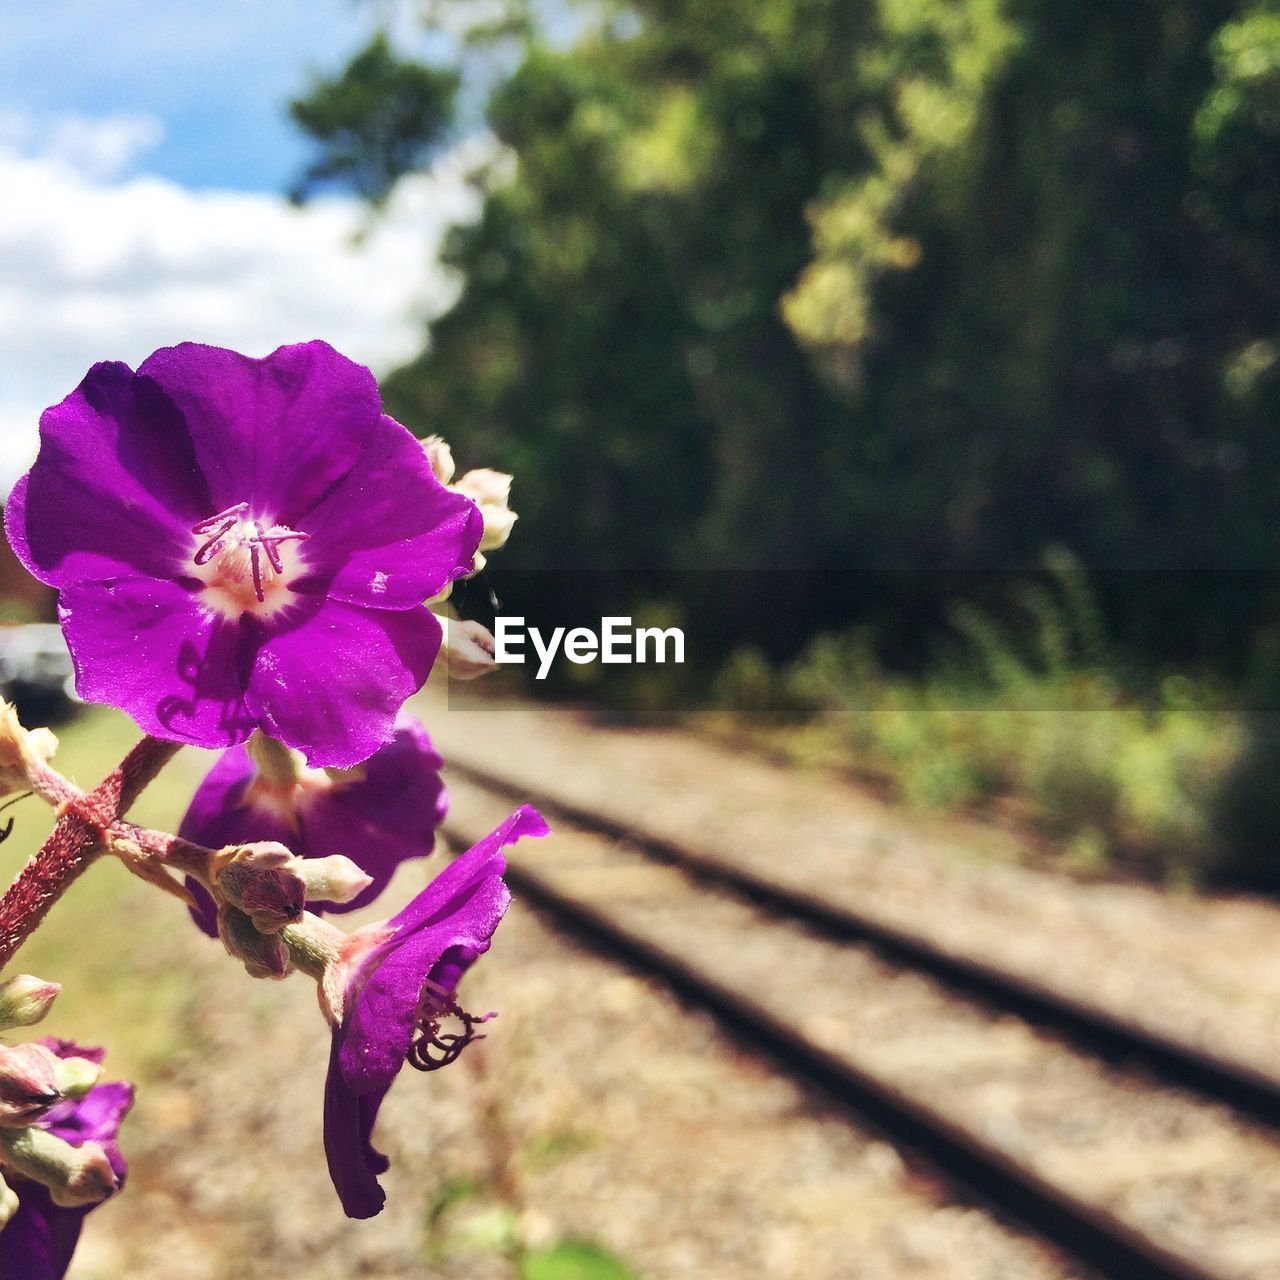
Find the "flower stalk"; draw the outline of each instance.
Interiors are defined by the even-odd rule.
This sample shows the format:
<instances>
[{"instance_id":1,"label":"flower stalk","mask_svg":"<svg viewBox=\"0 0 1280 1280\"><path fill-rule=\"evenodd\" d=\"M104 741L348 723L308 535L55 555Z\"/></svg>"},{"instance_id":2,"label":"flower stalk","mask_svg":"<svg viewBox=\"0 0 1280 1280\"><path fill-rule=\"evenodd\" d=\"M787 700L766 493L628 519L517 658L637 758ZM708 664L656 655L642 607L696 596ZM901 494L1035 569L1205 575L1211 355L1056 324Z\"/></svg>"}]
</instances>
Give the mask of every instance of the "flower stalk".
<instances>
[{"instance_id":1,"label":"flower stalk","mask_svg":"<svg viewBox=\"0 0 1280 1280\"><path fill-rule=\"evenodd\" d=\"M103 849L107 830L136 800L140 794L178 750L180 744L145 736L99 786L85 796L62 778L68 795L59 803L60 816L50 837L0 898L0 969L8 962L57 901ZM42 764L42 781L53 790L49 777L57 772Z\"/></svg>"}]
</instances>

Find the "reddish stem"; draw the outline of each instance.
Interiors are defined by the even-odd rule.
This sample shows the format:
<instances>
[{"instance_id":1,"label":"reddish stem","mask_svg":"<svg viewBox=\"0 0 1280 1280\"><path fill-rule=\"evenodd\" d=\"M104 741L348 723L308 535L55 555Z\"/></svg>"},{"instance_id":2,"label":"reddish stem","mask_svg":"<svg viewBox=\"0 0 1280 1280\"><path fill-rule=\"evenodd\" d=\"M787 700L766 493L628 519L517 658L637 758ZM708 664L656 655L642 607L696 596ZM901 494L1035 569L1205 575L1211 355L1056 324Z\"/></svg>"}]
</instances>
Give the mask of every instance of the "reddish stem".
<instances>
[{"instance_id":1,"label":"reddish stem","mask_svg":"<svg viewBox=\"0 0 1280 1280\"><path fill-rule=\"evenodd\" d=\"M203 882L207 880L211 861L215 851L172 834L143 827L127 822L114 824L113 831L130 839L144 852L151 855L168 866L194 876Z\"/></svg>"},{"instance_id":2,"label":"reddish stem","mask_svg":"<svg viewBox=\"0 0 1280 1280\"><path fill-rule=\"evenodd\" d=\"M179 744L163 741L147 736L134 747L116 769L88 795L67 801L51 835L0 899L0 970L40 923L51 907L100 852L103 829L120 817L179 748Z\"/></svg>"}]
</instances>

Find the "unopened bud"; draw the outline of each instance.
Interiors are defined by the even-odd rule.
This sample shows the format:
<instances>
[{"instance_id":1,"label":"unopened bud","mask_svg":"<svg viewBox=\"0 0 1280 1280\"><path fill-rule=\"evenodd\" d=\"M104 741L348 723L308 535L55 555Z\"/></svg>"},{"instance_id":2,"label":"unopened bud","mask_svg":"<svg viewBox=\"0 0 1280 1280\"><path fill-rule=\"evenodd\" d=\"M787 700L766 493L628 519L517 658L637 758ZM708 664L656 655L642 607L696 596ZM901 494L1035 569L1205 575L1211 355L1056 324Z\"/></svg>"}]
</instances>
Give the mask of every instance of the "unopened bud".
<instances>
[{"instance_id":1,"label":"unopened bud","mask_svg":"<svg viewBox=\"0 0 1280 1280\"><path fill-rule=\"evenodd\" d=\"M61 989L59 984L45 981L31 975L21 974L0 983L0 1030L16 1027L34 1025L45 1017Z\"/></svg>"},{"instance_id":2,"label":"unopened bud","mask_svg":"<svg viewBox=\"0 0 1280 1280\"><path fill-rule=\"evenodd\" d=\"M19 1200L17 1195L4 1179L0 1176L0 1230L5 1226L16 1211L19 1205Z\"/></svg>"},{"instance_id":3,"label":"unopened bud","mask_svg":"<svg viewBox=\"0 0 1280 1280\"><path fill-rule=\"evenodd\" d=\"M257 775L279 790L288 792L301 780L306 771L305 759L297 752L258 731L251 737L247 745L247 751L254 764Z\"/></svg>"},{"instance_id":4,"label":"unopened bud","mask_svg":"<svg viewBox=\"0 0 1280 1280\"><path fill-rule=\"evenodd\" d=\"M484 530L479 546L481 553L499 549L506 543L517 517L508 504L513 476L488 468L467 471L452 488L470 499L479 507L484 523Z\"/></svg>"},{"instance_id":5,"label":"unopened bud","mask_svg":"<svg viewBox=\"0 0 1280 1280\"><path fill-rule=\"evenodd\" d=\"M216 891L229 905L243 911L260 933L272 933L301 918L307 893L302 878L295 868L299 860L283 845L272 842L261 842L222 850L216 856L218 867L215 876Z\"/></svg>"},{"instance_id":6,"label":"unopened bud","mask_svg":"<svg viewBox=\"0 0 1280 1280\"><path fill-rule=\"evenodd\" d=\"M350 859L342 855L332 855L321 858L298 859L295 869L304 882L307 900L349 903L372 883L372 877L365 873Z\"/></svg>"},{"instance_id":7,"label":"unopened bud","mask_svg":"<svg viewBox=\"0 0 1280 1280\"><path fill-rule=\"evenodd\" d=\"M306 911L301 921L281 931L280 938L288 947L294 967L321 982L337 966L344 946L349 936L328 921Z\"/></svg>"},{"instance_id":8,"label":"unopened bud","mask_svg":"<svg viewBox=\"0 0 1280 1280\"><path fill-rule=\"evenodd\" d=\"M63 1098L58 1086L57 1056L44 1046L33 1042L14 1046L0 1046L0 1127L12 1128L31 1124Z\"/></svg>"},{"instance_id":9,"label":"unopened bud","mask_svg":"<svg viewBox=\"0 0 1280 1280\"><path fill-rule=\"evenodd\" d=\"M448 485L454 476L455 464L450 446L441 436L433 435L423 440L423 449L435 477L441 484Z\"/></svg>"},{"instance_id":10,"label":"unopened bud","mask_svg":"<svg viewBox=\"0 0 1280 1280\"><path fill-rule=\"evenodd\" d=\"M250 976L265 979L282 979L288 975L291 965L289 949L283 942L279 933L264 934L255 928L249 916L235 907L223 905L219 910L217 919L219 936L229 954L241 960Z\"/></svg>"},{"instance_id":11,"label":"unopened bud","mask_svg":"<svg viewBox=\"0 0 1280 1280\"><path fill-rule=\"evenodd\" d=\"M469 620L458 620L440 617L443 630L441 650L449 677L461 680L471 680L496 670L498 665L495 659L496 642L492 634L480 623Z\"/></svg>"},{"instance_id":12,"label":"unopened bud","mask_svg":"<svg viewBox=\"0 0 1280 1280\"><path fill-rule=\"evenodd\" d=\"M111 1196L119 1188L119 1181L102 1146L93 1140L74 1146L44 1129L29 1127L21 1129L0 1130L0 1161L21 1175L47 1187L55 1204L69 1208L95 1204Z\"/></svg>"},{"instance_id":13,"label":"unopened bud","mask_svg":"<svg viewBox=\"0 0 1280 1280\"><path fill-rule=\"evenodd\" d=\"M0 702L0 795L27 789L33 767L47 763L57 748L57 738L46 728L31 733L23 727L12 704Z\"/></svg>"},{"instance_id":14,"label":"unopened bud","mask_svg":"<svg viewBox=\"0 0 1280 1280\"><path fill-rule=\"evenodd\" d=\"M75 1100L82 1098L91 1090L101 1077L103 1069L101 1064L85 1058L72 1056L57 1058L55 1071L57 1087L64 1098Z\"/></svg>"}]
</instances>

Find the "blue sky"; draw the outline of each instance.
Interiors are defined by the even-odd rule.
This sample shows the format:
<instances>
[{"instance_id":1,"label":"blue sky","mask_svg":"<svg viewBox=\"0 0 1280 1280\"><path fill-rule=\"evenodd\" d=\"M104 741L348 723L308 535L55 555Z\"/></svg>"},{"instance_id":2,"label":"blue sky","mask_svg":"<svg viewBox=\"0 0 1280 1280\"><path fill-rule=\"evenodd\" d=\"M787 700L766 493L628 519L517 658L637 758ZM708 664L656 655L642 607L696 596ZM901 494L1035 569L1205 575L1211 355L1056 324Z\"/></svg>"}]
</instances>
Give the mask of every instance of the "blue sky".
<instances>
[{"instance_id":1,"label":"blue sky","mask_svg":"<svg viewBox=\"0 0 1280 1280\"><path fill-rule=\"evenodd\" d=\"M335 71L368 35L379 9L372 0L40 0L15 0L0 6L0 113L152 117L162 122L163 138L145 154L146 169L190 188L282 191L306 162L307 148L286 117L286 102L305 87L311 70Z\"/></svg>"},{"instance_id":2,"label":"blue sky","mask_svg":"<svg viewBox=\"0 0 1280 1280\"><path fill-rule=\"evenodd\" d=\"M261 356L286 343L321 337L381 373L421 351L425 319L449 306L458 286L438 265L438 247L449 226L476 216L481 201L468 175L496 154L492 140L478 133L457 144L430 174L406 178L377 222L352 198L331 195L295 210L282 196L309 158L305 141L289 126L285 103L306 88L311 72L335 72L368 37L380 10L373 0L0 0L0 336L0 495L34 457L39 413L72 391L92 363L110 358L136 364L158 347L193 339ZM425 52L426 37L399 31L402 48Z\"/></svg>"}]
</instances>

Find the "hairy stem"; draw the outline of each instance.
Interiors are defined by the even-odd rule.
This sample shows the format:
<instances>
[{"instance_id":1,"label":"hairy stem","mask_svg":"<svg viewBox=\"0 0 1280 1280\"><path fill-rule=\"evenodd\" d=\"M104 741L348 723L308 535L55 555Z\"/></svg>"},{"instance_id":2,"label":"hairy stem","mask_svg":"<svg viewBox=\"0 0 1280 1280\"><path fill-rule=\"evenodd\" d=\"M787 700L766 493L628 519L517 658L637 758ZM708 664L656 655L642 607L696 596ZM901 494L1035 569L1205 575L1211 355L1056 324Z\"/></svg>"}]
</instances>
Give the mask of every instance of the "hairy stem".
<instances>
[{"instance_id":1,"label":"hairy stem","mask_svg":"<svg viewBox=\"0 0 1280 1280\"><path fill-rule=\"evenodd\" d=\"M168 867L193 876L209 888L211 865L216 851L169 833L146 828L127 822L118 822L112 826L112 834L133 841L140 850Z\"/></svg>"},{"instance_id":2,"label":"hairy stem","mask_svg":"<svg viewBox=\"0 0 1280 1280\"><path fill-rule=\"evenodd\" d=\"M4 967L56 902L101 850L104 830L127 810L179 748L177 744L149 737L144 737L102 783L87 795L67 797L53 832L0 899L0 968Z\"/></svg>"}]
</instances>

